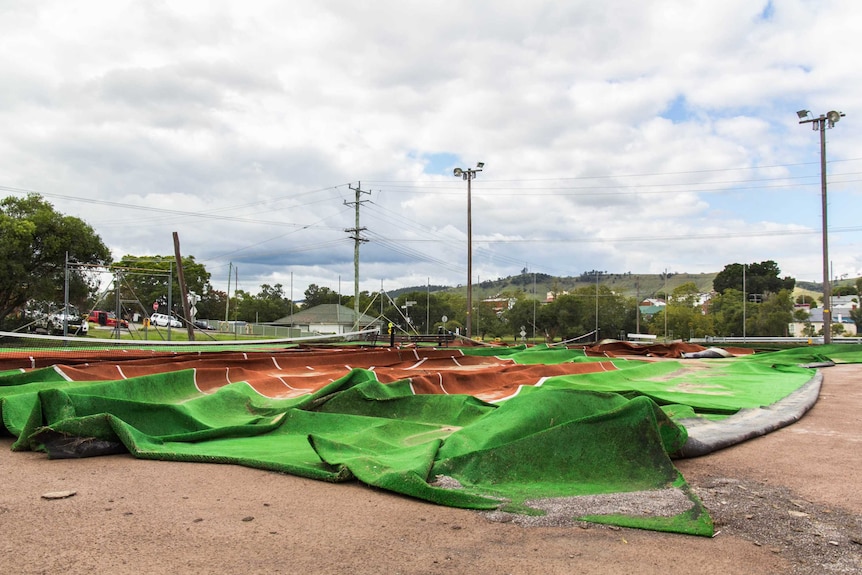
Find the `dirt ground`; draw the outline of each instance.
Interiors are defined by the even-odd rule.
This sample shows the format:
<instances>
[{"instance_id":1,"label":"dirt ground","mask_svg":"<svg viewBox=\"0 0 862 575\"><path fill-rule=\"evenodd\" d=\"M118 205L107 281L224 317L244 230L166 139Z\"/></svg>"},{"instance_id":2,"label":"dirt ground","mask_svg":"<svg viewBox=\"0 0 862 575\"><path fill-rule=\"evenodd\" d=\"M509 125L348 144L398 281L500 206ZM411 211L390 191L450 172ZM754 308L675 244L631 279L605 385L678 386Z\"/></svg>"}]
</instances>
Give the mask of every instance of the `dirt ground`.
<instances>
[{"instance_id":1,"label":"dirt ground","mask_svg":"<svg viewBox=\"0 0 862 575\"><path fill-rule=\"evenodd\" d=\"M49 461L42 453L10 453L11 438L0 438L0 563L3 573L28 574L156 573L451 574L671 574L862 574L862 365L827 367L819 402L801 421L780 431L707 456L675 462L709 507L719 532L713 539L583 524L572 527L527 527L489 521L480 513L436 506L357 484L329 484L275 473L232 466L146 461L122 455L76 460ZM72 490L75 496L47 501L43 493Z\"/></svg>"}]
</instances>

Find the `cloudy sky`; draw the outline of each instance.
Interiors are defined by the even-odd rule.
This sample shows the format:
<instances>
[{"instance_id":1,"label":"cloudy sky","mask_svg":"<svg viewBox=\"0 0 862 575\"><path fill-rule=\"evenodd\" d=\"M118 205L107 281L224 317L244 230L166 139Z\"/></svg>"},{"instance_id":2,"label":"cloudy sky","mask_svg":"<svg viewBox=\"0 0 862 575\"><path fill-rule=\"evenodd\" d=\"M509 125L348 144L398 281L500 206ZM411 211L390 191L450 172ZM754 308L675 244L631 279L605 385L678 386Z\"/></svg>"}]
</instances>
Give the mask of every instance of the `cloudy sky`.
<instances>
[{"instance_id":1,"label":"cloudy sky","mask_svg":"<svg viewBox=\"0 0 862 575\"><path fill-rule=\"evenodd\" d=\"M453 169L486 165L472 182L473 277L476 282L530 271L570 277L594 269L617 273L714 272L733 262L777 261L783 272L803 280L822 280L819 132L798 123L796 110L843 111L847 117L826 133L830 241L833 276L861 276L862 68L858 63L862 3L855 0L522 1L192 0L173 1L79 0L0 0L0 194L39 193L60 211L89 222L117 257L173 253L172 232L178 232L183 252L204 263L221 290L231 275L254 294L262 283L292 286L298 299L310 282L353 293L354 203L360 188L361 288L375 291L413 285L467 283L467 182L453 176Z\"/></svg>"}]
</instances>

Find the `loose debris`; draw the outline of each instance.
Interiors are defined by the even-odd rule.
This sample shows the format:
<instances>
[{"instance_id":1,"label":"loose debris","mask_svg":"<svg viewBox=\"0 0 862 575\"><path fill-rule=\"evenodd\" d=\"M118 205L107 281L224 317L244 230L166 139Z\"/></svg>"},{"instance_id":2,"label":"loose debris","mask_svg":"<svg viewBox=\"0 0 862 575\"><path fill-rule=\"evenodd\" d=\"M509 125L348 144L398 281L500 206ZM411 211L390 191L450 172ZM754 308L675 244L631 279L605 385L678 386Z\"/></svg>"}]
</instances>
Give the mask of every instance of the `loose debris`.
<instances>
[{"instance_id":1,"label":"loose debris","mask_svg":"<svg viewBox=\"0 0 862 575\"><path fill-rule=\"evenodd\" d=\"M41 495L42 499L50 500L65 499L74 496L77 492L74 490L64 490L62 491L46 492Z\"/></svg>"},{"instance_id":2,"label":"loose debris","mask_svg":"<svg viewBox=\"0 0 862 575\"><path fill-rule=\"evenodd\" d=\"M834 507L829 507L804 500L787 488L750 481L724 477L708 477L696 482L688 481L710 512L717 530L721 530L724 536L733 535L749 540L755 545L764 547L787 559L794 567L787 575L845 575L862 573L862 516Z\"/></svg>"}]
</instances>

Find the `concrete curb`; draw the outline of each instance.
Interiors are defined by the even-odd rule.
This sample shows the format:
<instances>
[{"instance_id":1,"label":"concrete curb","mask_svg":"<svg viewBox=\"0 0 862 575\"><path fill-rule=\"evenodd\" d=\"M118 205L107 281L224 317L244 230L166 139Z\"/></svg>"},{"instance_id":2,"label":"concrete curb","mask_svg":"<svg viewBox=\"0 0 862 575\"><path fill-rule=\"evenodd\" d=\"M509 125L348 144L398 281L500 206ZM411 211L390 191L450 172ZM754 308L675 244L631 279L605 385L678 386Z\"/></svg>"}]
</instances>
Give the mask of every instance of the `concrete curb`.
<instances>
[{"instance_id":1,"label":"concrete curb","mask_svg":"<svg viewBox=\"0 0 862 575\"><path fill-rule=\"evenodd\" d=\"M678 420L678 423L686 427L689 435L688 439L681 449L670 456L674 458L687 458L701 456L771 432L796 422L815 404L818 398L823 379L822 373L818 370L814 377L798 389L780 401L766 407L743 409L722 421L713 421L691 418Z\"/></svg>"}]
</instances>

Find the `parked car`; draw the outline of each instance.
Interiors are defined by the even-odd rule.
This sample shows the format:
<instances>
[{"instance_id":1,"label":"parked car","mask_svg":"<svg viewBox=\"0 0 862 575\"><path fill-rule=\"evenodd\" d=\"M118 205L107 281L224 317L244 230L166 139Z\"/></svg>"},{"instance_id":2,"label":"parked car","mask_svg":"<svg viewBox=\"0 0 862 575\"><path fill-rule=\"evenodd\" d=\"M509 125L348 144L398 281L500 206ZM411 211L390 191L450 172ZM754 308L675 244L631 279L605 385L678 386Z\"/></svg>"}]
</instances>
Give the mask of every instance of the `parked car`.
<instances>
[{"instance_id":1,"label":"parked car","mask_svg":"<svg viewBox=\"0 0 862 575\"><path fill-rule=\"evenodd\" d=\"M65 326L66 334L86 336L88 332L88 324L74 306L69 305L68 314L65 313L65 306L56 304L49 304L42 302L29 302L26 316L31 319L30 330L36 333L56 335L63 335Z\"/></svg>"},{"instance_id":2,"label":"parked car","mask_svg":"<svg viewBox=\"0 0 862 575\"><path fill-rule=\"evenodd\" d=\"M128 328L128 321L121 319L118 320L114 312L110 312L97 310L92 310L89 315L88 320L101 326L114 328L117 327L118 323L121 328Z\"/></svg>"},{"instance_id":3,"label":"parked car","mask_svg":"<svg viewBox=\"0 0 862 575\"><path fill-rule=\"evenodd\" d=\"M161 327L166 327L169 325L172 327L182 327L182 323L177 319L171 316L165 314L157 313L153 313L150 317L150 321L153 325Z\"/></svg>"}]
</instances>

